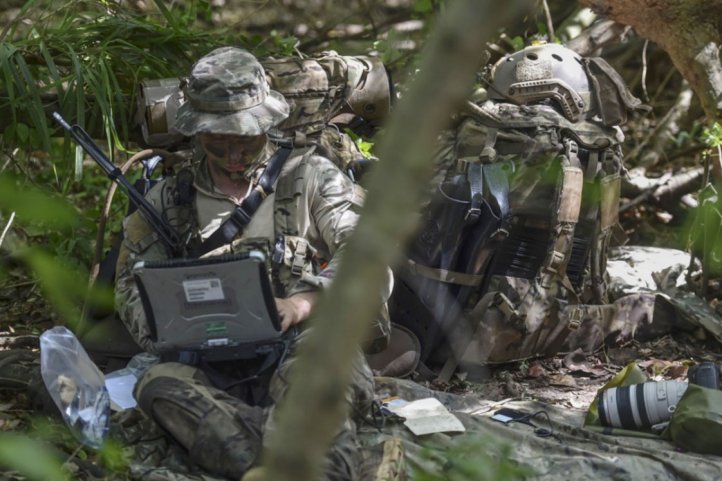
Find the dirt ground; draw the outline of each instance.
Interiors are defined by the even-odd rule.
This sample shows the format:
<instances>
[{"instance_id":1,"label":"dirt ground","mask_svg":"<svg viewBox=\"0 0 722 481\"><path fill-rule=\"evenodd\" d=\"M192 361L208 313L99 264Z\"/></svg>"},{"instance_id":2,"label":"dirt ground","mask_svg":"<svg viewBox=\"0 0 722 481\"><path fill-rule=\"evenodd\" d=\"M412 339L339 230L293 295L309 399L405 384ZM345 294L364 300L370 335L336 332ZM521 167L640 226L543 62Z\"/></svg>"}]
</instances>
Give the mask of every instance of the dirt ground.
<instances>
[{"instance_id":1,"label":"dirt ground","mask_svg":"<svg viewBox=\"0 0 722 481\"><path fill-rule=\"evenodd\" d=\"M630 362L636 362L653 379L685 379L688 366L703 361L722 361L722 350L717 343L700 332L671 334L648 342L631 341L623 345L604 348L589 356L579 351L560 354L551 358L529 360L488 367L486 379L469 380L464 373L456 374L449 383L416 379L419 383L436 390L477 397L480 401L536 400L583 413L587 410L598 390L614 375ZM56 323L56 318L36 285L23 278L22 273L17 272L0 283L0 310L3 314L0 331L0 431L37 433L38 429L51 434L51 443L66 460L78 470L76 479L92 479L95 457L92 452L83 450L59 421L51 421L37 412L37 399L28 396L28 384L39 382L37 367L39 334ZM13 473L0 471L0 480L24 479Z\"/></svg>"}]
</instances>

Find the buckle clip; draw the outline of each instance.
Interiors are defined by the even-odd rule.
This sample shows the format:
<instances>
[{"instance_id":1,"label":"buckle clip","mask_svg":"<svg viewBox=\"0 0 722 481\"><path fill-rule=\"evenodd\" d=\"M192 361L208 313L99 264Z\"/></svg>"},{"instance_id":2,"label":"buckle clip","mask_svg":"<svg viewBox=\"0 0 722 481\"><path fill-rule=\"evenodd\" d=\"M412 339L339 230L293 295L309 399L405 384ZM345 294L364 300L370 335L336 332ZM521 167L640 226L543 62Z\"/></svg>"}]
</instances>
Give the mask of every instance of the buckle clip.
<instances>
[{"instance_id":1,"label":"buckle clip","mask_svg":"<svg viewBox=\"0 0 722 481\"><path fill-rule=\"evenodd\" d=\"M304 266L306 262L307 253L308 249L308 242L304 239L299 239L297 242L291 267L291 272L293 276L299 277L302 275Z\"/></svg>"},{"instance_id":2,"label":"buckle clip","mask_svg":"<svg viewBox=\"0 0 722 481\"><path fill-rule=\"evenodd\" d=\"M581 326L582 320L582 313L581 309L573 308L570 314L568 324L568 328L571 330L577 330Z\"/></svg>"},{"instance_id":3,"label":"buckle clip","mask_svg":"<svg viewBox=\"0 0 722 481\"><path fill-rule=\"evenodd\" d=\"M511 300L504 294L498 291L494 296L492 304L495 307L503 314L506 320L514 320L520 318L520 313L515 307Z\"/></svg>"}]
</instances>

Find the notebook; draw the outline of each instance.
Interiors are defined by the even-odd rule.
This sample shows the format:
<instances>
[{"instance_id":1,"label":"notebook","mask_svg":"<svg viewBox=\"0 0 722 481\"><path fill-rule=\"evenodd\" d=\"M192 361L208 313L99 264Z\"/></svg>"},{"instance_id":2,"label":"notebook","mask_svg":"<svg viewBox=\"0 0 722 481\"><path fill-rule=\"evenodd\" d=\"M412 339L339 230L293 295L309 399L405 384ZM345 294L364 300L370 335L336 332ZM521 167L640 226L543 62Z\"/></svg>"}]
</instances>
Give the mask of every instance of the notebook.
<instances>
[{"instance_id":1,"label":"notebook","mask_svg":"<svg viewBox=\"0 0 722 481\"><path fill-rule=\"evenodd\" d=\"M175 259L159 261L140 261L134 265L133 272L151 333L151 337L160 352L179 350L205 350L217 347L231 347L272 340L281 336L279 319L267 269L265 255L259 250L242 255L231 255L205 259Z\"/></svg>"}]
</instances>

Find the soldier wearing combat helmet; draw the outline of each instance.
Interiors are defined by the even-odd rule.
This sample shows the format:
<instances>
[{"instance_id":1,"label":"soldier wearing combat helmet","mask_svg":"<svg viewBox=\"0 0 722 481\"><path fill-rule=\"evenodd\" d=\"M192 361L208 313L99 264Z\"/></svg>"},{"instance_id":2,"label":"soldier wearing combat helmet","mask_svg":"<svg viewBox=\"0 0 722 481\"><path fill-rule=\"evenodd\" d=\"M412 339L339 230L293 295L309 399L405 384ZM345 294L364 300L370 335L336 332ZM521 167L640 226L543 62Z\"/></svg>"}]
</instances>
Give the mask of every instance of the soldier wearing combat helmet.
<instances>
[{"instance_id":1,"label":"soldier wearing combat helmet","mask_svg":"<svg viewBox=\"0 0 722 481\"><path fill-rule=\"evenodd\" d=\"M192 253L207 240L257 186L260 177L278 149L268 136L289 114L289 106L281 94L270 89L263 68L253 55L239 48L223 47L209 53L194 65L184 89L185 103L179 108L174 129L196 141L193 162L173 177L167 177L151 190L147 197L186 241L186 251ZM283 331L297 326L302 328L316 304L319 288L332 281L345 242L356 223L361 196L357 186L331 162L310 148L292 150L283 164L273 192L265 198L241 234L204 255L209 256L246 252L250 248L268 250L267 259L273 259L272 284ZM269 383L229 394L222 389L224 383L239 386L227 374L243 372L249 362L229 361L226 366L210 371L205 366L165 362L151 368L139 381L135 394L141 408L188 450L192 460L213 474L239 479L256 460L262 445L262 434L273 417L263 408L264 388L275 404L285 389L283 373L292 365L294 345L304 337L303 333L292 343L289 356L281 361ZM151 352L155 351L131 269L136 261L166 259L169 253L142 217L133 213L124 223L125 238L119 257L116 296L116 306L126 326L140 346ZM356 449L350 421L339 435L326 464L324 479L352 479ZM360 354L354 370L354 381L347 398L359 408L364 409L373 396L371 372Z\"/></svg>"}]
</instances>

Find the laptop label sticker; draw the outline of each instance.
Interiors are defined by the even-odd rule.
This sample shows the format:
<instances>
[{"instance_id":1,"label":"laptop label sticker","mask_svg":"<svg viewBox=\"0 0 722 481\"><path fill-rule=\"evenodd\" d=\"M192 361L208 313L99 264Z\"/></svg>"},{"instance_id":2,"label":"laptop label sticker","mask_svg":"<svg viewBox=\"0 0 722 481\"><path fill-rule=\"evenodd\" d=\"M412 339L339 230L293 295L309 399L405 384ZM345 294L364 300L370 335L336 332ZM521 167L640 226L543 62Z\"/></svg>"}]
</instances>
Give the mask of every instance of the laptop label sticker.
<instances>
[{"instance_id":1,"label":"laptop label sticker","mask_svg":"<svg viewBox=\"0 0 722 481\"><path fill-rule=\"evenodd\" d=\"M200 279L183 281L183 287L187 302L191 303L198 302L203 302L223 300L225 299L220 279L216 278L211 278L207 279Z\"/></svg>"}]
</instances>

